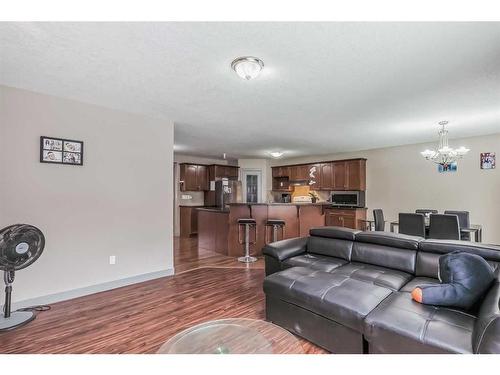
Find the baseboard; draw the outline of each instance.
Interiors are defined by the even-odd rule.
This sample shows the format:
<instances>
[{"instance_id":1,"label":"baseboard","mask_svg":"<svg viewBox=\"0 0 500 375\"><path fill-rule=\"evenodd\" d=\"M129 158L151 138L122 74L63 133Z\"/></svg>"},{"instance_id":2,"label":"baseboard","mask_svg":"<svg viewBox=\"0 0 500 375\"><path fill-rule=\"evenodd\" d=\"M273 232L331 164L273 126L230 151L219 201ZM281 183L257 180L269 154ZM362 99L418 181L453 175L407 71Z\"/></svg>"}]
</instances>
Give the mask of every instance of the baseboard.
<instances>
[{"instance_id":1,"label":"baseboard","mask_svg":"<svg viewBox=\"0 0 500 375\"><path fill-rule=\"evenodd\" d=\"M80 288L53 294L15 302L11 305L13 310L30 306L39 305L45 305L76 298L83 296L118 288L125 286L172 275L174 274L174 268L134 276L126 278Z\"/></svg>"}]
</instances>

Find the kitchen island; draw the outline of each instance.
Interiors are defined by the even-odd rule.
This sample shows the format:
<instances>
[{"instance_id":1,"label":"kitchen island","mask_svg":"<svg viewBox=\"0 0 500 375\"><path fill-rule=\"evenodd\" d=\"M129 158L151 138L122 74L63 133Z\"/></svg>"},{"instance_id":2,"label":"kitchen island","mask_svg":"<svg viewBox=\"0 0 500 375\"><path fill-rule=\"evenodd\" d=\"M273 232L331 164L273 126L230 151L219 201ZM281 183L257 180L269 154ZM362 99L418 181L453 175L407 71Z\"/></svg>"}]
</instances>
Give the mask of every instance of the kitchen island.
<instances>
[{"instance_id":1,"label":"kitchen island","mask_svg":"<svg viewBox=\"0 0 500 375\"><path fill-rule=\"evenodd\" d=\"M198 208L198 248L215 252L233 257L243 256L243 245L239 244L238 237L238 218L252 218L256 220L257 242L250 246L252 256L260 256L266 240L266 220L271 219L280 219L285 220L284 239L302 236L307 236L311 227L325 226L325 214L332 206L327 202L317 203L230 203L228 209ZM252 231L249 238L253 238L254 232ZM270 229L267 235L271 238Z\"/></svg>"}]
</instances>

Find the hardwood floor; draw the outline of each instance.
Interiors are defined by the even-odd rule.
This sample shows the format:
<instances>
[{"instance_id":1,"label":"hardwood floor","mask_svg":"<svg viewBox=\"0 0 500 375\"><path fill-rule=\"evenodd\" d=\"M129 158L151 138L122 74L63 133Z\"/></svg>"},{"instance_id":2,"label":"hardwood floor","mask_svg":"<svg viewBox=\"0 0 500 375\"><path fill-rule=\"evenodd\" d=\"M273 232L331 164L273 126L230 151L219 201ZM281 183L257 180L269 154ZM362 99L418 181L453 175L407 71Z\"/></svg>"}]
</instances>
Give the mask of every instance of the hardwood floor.
<instances>
[{"instance_id":1,"label":"hardwood floor","mask_svg":"<svg viewBox=\"0 0 500 375\"><path fill-rule=\"evenodd\" d=\"M17 330L0 334L0 353L154 353L169 338L178 332L191 326L208 320L240 317L256 319L264 319L264 296L262 290L263 270L255 269L221 268L202 268L183 273L179 275L154 280L54 304L51 311L40 313L35 321ZM309 353L320 353L324 351L301 339L304 350Z\"/></svg>"},{"instance_id":2,"label":"hardwood floor","mask_svg":"<svg viewBox=\"0 0 500 375\"><path fill-rule=\"evenodd\" d=\"M194 325L205 321L224 318L241 318L264 319L264 295L262 289L264 274L262 261L242 269L246 265L234 264L234 259L208 254L201 254L197 259L191 249L177 259L178 265L187 269L174 276L157 279L54 304L50 311L39 313L36 319L27 325L11 332L0 333L0 353L155 353L164 342L175 334ZM306 341L301 339L301 343L306 353L324 353L323 350Z\"/></svg>"},{"instance_id":3,"label":"hardwood floor","mask_svg":"<svg viewBox=\"0 0 500 375\"><path fill-rule=\"evenodd\" d=\"M246 264L238 262L236 258L226 256L210 251L197 248L197 237L186 238L176 237L174 239L174 260L175 272L177 274L194 269L207 267L218 268L239 268L264 269L264 261L261 257L256 263Z\"/></svg>"}]
</instances>

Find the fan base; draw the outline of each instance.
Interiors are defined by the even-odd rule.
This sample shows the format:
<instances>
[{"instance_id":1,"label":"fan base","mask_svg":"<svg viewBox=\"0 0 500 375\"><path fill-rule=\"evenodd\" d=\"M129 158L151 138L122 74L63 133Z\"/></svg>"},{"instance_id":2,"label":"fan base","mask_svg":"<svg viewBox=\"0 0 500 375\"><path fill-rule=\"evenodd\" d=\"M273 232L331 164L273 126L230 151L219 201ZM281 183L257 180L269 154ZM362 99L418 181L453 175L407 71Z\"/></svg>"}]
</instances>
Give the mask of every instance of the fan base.
<instances>
[{"instance_id":1,"label":"fan base","mask_svg":"<svg viewBox=\"0 0 500 375\"><path fill-rule=\"evenodd\" d=\"M14 311L9 318L4 318L4 314L0 314L0 332L14 329L30 322L35 319L34 313L30 311Z\"/></svg>"}]
</instances>

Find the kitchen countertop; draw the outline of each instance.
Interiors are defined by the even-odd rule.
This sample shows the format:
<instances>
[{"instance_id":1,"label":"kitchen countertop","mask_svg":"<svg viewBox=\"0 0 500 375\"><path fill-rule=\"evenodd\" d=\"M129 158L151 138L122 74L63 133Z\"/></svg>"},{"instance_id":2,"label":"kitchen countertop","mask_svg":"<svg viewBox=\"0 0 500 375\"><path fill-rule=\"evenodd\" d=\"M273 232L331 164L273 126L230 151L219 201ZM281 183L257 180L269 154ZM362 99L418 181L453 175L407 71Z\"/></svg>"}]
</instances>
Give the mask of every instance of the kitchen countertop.
<instances>
[{"instance_id":1,"label":"kitchen countertop","mask_svg":"<svg viewBox=\"0 0 500 375\"><path fill-rule=\"evenodd\" d=\"M322 206L327 205L331 206L331 202L324 202L310 203L306 202L288 203L283 203L277 202L275 203L229 203L230 206L235 205L266 205L270 206L268 205L295 206L304 206L308 205L315 206Z\"/></svg>"},{"instance_id":2,"label":"kitchen countertop","mask_svg":"<svg viewBox=\"0 0 500 375\"><path fill-rule=\"evenodd\" d=\"M219 213L229 213L229 209L221 209L217 207L198 207L197 210L199 211L203 211Z\"/></svg>"}]
</instances>

